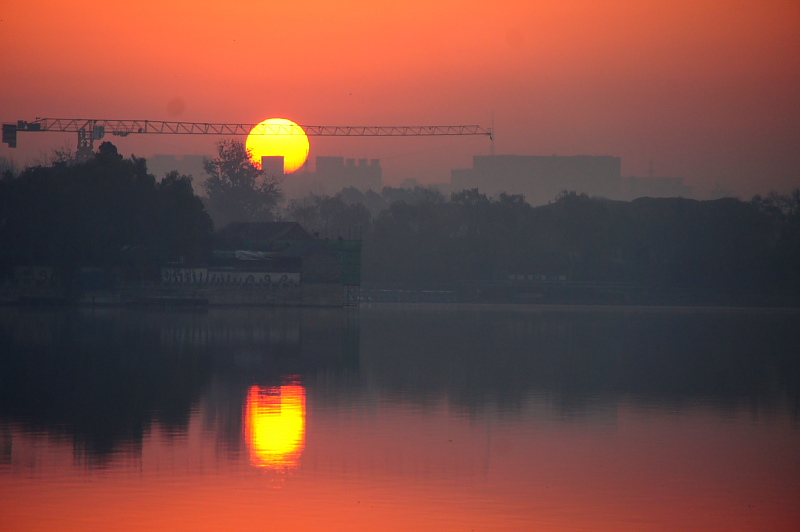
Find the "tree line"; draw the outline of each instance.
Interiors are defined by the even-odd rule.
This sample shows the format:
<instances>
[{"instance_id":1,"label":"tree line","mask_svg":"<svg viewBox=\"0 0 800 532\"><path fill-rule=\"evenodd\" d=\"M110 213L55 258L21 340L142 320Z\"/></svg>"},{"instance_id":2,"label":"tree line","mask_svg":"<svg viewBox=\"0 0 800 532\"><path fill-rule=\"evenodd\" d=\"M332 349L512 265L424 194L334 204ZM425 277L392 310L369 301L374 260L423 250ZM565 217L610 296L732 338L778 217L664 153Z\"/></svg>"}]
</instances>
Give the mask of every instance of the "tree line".
<instances>
[{"instance_id":1,"label":"tree line","mask_svg":"<svg viewBox=\"0 0 800 532\"><path fill-rule=\"evenodd\" d=\"M194 194L190 177L171 172L159 181L147 171L145 158L124 159L113 144L104 141L94 157L82 164L71 160L54 160L52 164L29 167L17 175L7 170L0 181L0 275L12 278L15 266L45 266L53 268L56 276L63 282L75 277L79 269L86 266L119 269L132 279L149 279L153 265L173 261L195 262L205 260L211 241L213 224L200 199Z\"/></svg>"},{"instance_id":2,"label":"tree line","mask_svg":"<svg viewBox=\"0 0 800 532\"><path fill-rule=\"evenodd\" d=\"M631 285L653 293L684 293L686 302L707 301L757 303L800 303L800 188L788 194L773 193L744 201L734 198L703 201L681 198L641 198L631 201L614 201L565 190L548 205L533 207L521 195L505 194L490 197L476 189L458 191L448 198L437 191L418 187L414 189L383 188L382 194L346 189L333 196L312 196L290 202L283 216L331 238L359 234L363 239L362 278L368 283L435 287L467 282L557 281L570 283Z\"/></svg>"},{"instance_id":3,"label":"tree line","mask_svg":"<svg viewBox=\"0 0 800 532\"><path fill-rule=\"evenodd\" d=\"M773 193L746 201L733 198L705 201L676 198L642 198L632 201L614 201L565 190L548 205L533 207L520 195L502 193L492 198L476 189L459 191L447 197L435 190L419 187L408 189L386 187L379 192L345 189L334 195L310 195L281 204L280 178L262 175L252 164L241 142L227 140L218 144L218 156L206 161L205 198L192 191L191 177L172 172L159 180L147 172L145 159L124 159L110 143L103 143L93 159L84 163L60 160L48 166L29 167L17 175L7 170L0 184L0 268L8 276L15 265L47 264L67 273L82 265L125 267L132 271L168 262L201 263L209 259L213 243L212 214L218 228L231 221L297 221L310 233L323 238L360 238L363 242L362 279L371 284L392 283L439 285L456 282L494 282L554 280L572 283L627 283L658 291L678 290L698 295L731 294L742 300L772 294L782 301L800 301L800 188L788 194Z\"/></svg>"},{"instance_id":4,"label":"tree line","mask_svg":"<svg viewBox=\"0 0 800 532\"><path fill-rule=\"evenodd\" d=\"M776 194L746 202L733 198L705 201L676 198L642 198L629 202L592 198L576 192L565 192L548 205L532 207L520 196L502 194L492 199L474 189L454 193L448 201L396 202L375 219L365 246L364 277L378 281L495 281L515 279L554 279L583 283L634 283L650 290L681 290L698 295L733 294L742 296L775 293L797 299L800 292L800 190L788 195Z\"/></svg>"}]
</instances>

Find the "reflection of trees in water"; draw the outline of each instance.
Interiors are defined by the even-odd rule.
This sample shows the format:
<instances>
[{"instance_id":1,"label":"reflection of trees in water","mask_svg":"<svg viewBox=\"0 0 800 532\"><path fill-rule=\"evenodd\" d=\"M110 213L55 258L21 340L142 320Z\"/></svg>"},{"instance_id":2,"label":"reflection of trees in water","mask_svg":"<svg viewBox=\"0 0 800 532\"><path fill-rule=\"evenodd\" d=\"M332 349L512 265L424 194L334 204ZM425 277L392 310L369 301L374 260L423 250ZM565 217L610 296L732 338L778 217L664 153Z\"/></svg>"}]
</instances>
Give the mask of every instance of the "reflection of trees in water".
<instances>
[{"instance_id":1,"label":"reflection of trees in water","mask_svg":"<svg viewBox=\"0 0 800 532\"><path fill-rule=\"evenodd\" d=\"M300 375L309 393L309 408L370 405L384 397L437 406L444 400L472 414L494 404L506 412L552 407L566 415L604 412L620 397L674 406L703 404L726 408L745 405L764 409L788 403L798 417L800 372L798 311L751 311L525 307L456 307L446 310L417 306L364 308L359 311L303 309L213 309L206 312L149 312L118 310L34 310L0 309L0 418L28 429L72 437L76 451L101 461L120 449L136 449L154 421L167 433L185 432L192 412L203 413L202 425L217 436L221 452L243 453L242 410L249 386L279 386L284 375Z\"/></svg>"},{"instance_id":2,"label":"reflection of trees in water","mask_svg":"<svg viewBox=\"0 0 800 532\"><path fill-rule=\"evenodd\" d=\"M766 405L789 398L797 414L800 334L797 311L652 310L590 309L532 307L524 310L486 307L480 310L439 311L423 308L400 310L371 309L362 313L362 371L382 389L420 400L447 395L453 403L474 410L492 402L511 410L527 402L532 394L554 402L563 413L580 411L599 399L624 396L676 405L703 402L726 408L744 404Z\"/></svg>"},{"instance_id":3,"label":"reflection of trees in water","mask_svg":"<svg viewBox=\"0 0 800 532\"><path fill-rule=\"evenodd\" d=\"M166 432L186 431L191 413L201 401L219 420L205 420L206 424L221 425L224 440L231 440L233 451L238 445L245 391L250 384L280 382L281 375L310 373L328 367L352 367L358 363L358 330L353 321L346 318L343 311L315 310L236 309L202 312L144 312L115 309L94 311L80 309L34 310L0 309L0 416L35 431L65 434L73 438L76 451L102 459L121 448L137 450L150 425L157 421Z\"/></svg>"},{"instance_id":4,"label":"reflection of trees in water","mask_svg":"<svg viewBox=\"0 0 800 532\"><path fill-rule=\"evenodd\" d=\"M191 405L201 389L208 381L209 357L204 353L188 351L164 352L160 345L158 328L136 320L127 324L108 315L94 316L69 311L48 313L48 343L31 342L26 330L28 321L40 322L41 316L36 313L20 313L4 321L2 369L3 393L2 407L4 415L40 430L73 434L76 446L91 454L103 455L113 452L122 442L137 445L154 418L169 428L180 428L187 424Z\"/></svg>"}]
</instances>

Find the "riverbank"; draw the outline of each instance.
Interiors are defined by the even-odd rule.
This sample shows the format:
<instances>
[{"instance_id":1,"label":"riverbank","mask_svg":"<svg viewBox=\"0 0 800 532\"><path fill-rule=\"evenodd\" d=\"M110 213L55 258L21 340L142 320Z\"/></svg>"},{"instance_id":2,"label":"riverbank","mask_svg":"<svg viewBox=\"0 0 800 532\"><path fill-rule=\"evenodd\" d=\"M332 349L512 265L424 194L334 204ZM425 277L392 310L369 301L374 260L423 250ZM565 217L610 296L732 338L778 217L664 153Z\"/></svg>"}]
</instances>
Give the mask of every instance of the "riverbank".
<instances>
[{"instance_id":1,"label":"riverbank","mask_svg":"<svg viewBox=\"0 0 800 532\"><path fill-rule=\"evenodd\" d=\"M245 284L234 286L185 285L181 286L147 285L123 286L110 290L98 290L69 294L54 288L18 288L7 286L0 288L0 305L55 306L63 305L121 307L126 306L171 308L175 307L236 306L269 307L335 307L356 306L361 303L445 303L657 306L778 307L800 307L800 295L790 291L776 292L705 293L676 288L646 288L636 283L580 283L561 281L523 282L460 282L429 284L417 283L378 283L357 287L350 287L335 283L306 283L282 286L256 286Z\"/></svg>"},{"instance_id":2,"label":"riverbank","mask_svg":"<svg viewBox=\"0 0 800 532\"><path fill-rule=\"evenodd\" d=\"M458 282L433 284L395 283L367 284L360 289L360 301L365 302L433 303L478 303L596 305L693 306L793 307L800 307L800 294L789 291L775 292L743 291L736 294L692 291L675 287L648 288L636 283L594 283L557 281L499 282Z\"/></svg>"},{"instance_id":3,"label":"riverbank","mask_svg":"<svg viewBox=\"0 0 800 532\"><path fill-rule=\"evenodd\" d=\"M0 304L28 306L56 306L60 305L121 307L171 307L240 306L269 307L273 306L318 307L341 307L353 303L353 294L343 285L332 283L305 283L291 286L196 286L167 287L155 285L149 286L124 286L109 290L84 291L79 293L68 294L61 290L50 288L18 288L5 286L0 293Z\"/></svg>"}]
</instances>

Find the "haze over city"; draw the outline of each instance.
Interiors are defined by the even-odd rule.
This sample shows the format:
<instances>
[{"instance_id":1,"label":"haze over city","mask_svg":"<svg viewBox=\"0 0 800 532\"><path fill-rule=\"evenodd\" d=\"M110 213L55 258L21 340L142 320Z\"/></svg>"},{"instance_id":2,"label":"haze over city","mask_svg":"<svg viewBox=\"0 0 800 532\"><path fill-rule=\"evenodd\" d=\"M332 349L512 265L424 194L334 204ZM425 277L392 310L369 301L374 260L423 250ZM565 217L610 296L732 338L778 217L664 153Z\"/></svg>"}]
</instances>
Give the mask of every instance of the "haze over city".
<instances>
[{"instance_id":1,"label":"haze over city","mask_svg":"<svg viewBox=\"0 0 800 532\"><path fill-rule=\"evenodd\" d=\"M311 1L302 5L255 2L144 2L133 4L98 2L15 2L4 6L0 21L2 122L14 122L38 117L107 118L255 123L274 115L310 125L409 125L476 124L495 127L495 153L522 155L608 155L622 158L622 175L679 177L696 190L720 188L744 197L773 190L786 191L800 184L800 5L793 1L741 2L528 1L349 2ZM319 154L382 159L385 184L395 185L410 177L424 184L449 181L451 169L471 167L473 155L489 155L491 147L486 137L400 138L335 138L312 137L310 160ZM114 140L123 154L149 157L158 153L213 155L218 136L134 135ZM75 147L74 134L21 134L19 148L0 147L0 155L25 165L58 147Z\"/></svg>"}]
</instances>

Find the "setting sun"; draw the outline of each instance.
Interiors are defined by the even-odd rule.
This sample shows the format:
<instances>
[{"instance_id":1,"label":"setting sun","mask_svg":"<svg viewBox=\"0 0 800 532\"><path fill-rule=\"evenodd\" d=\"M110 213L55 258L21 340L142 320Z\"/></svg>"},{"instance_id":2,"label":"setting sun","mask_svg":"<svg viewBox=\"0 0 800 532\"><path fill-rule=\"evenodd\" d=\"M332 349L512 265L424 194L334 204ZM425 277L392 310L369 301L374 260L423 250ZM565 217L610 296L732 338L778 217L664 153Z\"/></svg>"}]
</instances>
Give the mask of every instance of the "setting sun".
<instances>
[{"instance_id":1,"label":"setting sun","mask_svg":"<svg viewBox=\"0 0 800 532\"><path fill-rule=\"evenodd\" d=\"M308 156L309 150L309 140L304 130L293 121L280 118L272 118L263 121L253 128L246 139L246 148L250 151L253 162L261 169L263 156L284 156L284 172L288 174L294 172L303 166Z\"/></svg>"}]
</instances>

